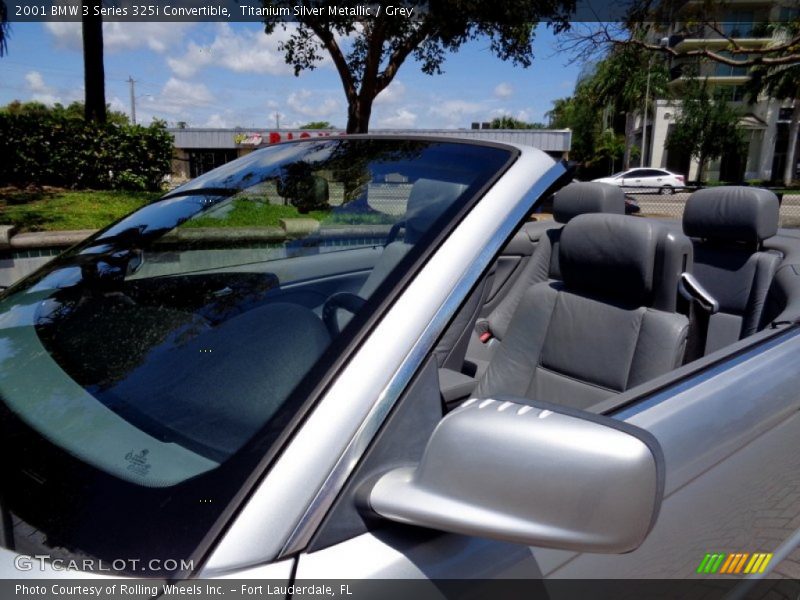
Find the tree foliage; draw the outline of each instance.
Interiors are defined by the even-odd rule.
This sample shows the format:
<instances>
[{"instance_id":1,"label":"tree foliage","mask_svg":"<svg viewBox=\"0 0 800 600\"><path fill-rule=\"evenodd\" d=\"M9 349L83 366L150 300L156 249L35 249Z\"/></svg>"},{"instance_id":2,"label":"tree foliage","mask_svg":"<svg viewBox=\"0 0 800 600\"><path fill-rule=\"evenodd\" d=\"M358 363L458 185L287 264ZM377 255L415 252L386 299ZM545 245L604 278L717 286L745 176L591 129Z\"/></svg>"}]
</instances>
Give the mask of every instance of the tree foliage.
<instances>
[{"instance_id":1,"label":"tree foliage","mask_svg":"<svg viewBox=\"0 0 800 600\"><path fill-rule=\"evenodd\" d=\"M552 109L546 114L550 127L572 129L572 143L570 157L582 165L582 176L587 177L607 174L617 166L628 166L631 159L639 155L640 151L633 143L635 116L643 113L646 103L649 114L655 98L666 96L668 75L666 65L660 60L652 60L649 54L636 48L611 48L608 54L585 65L572 96L555 100ZM621 121L616 117L623 117L624 131L622 136L614 128ZM621 157L622 165L616 165Z\"/></svg>"},{"instance_id":2,"label":"tree foliage","mask_svg":"<svg viewBox=\"0 0 800 600\"><path fill-rule=\"evenodd\" d=\"M305 7L309 11L294 24L280 17L265 18L265 32L270 35L280 26L289 32L289 38L280 45L287 63L293 66L296 75L316 67L327 54L331 59L340 77L348 105L347 133L367 132L374 98L389 85L407 59L413 56L424 73L432 75L441 73L447 54L456 51L466 42L480 38L488 38L490 50L499 58L524 67L530 66L534 57L532 43L537 22L547 19L556 32L567 28L569 15L574 6L574 0L511 0L500 3L489 3L478 0L436 0L422 4L410 2L398 5L414 11L413 18L387 15L387 6L381 5L380 15L361 18L344 15L330 15L328 5L314 1L262 0L263 7L293 11L295 7ZM338 7L355 9L366 5L355 1L338 2ZM322 16L310 13L311 9L321 10ZM374 12L378 5L369 5Z\"/></svg>"},{"instance_id":3,"label":"tree foliage","mask_svg":"<svg viewBox=\"0 0 800 600\"><path fill-rule=\"evenodd\" d=\"M307 123L300 126L299 129L309 129L313 130L320 129L336 129L330 122L326 121L312 121Z\"/></svg>"},{"instance_id":4,"label":"tree foliage","mask_svg":"<svg viewBox=\"0 0 800 600\"><path fill-rule=\"evenodd\" d=\"M85 108L83 102L74 101L65 107L60 103L49 105L36 101L22 102L15 100L5 106L0 108L0 112L18 115L30 115L46 117L46 118L51 116L59 118L85 120ZM126 113L112 110L107 105L107 118L108 122L120 125L126 125L130 123L129 117Z\"/></svg>"},{"instance_id":5,"label":"tree foliage","mask_svg":"<svg viewBox=\"0 0 800 600\"><path fill-rule=\"evenodd\" d=\"M495 118L491 121L490 126L491 129L543 129L546 127L543 123L535 122L527 122L513 117L509 115L503 115L505 116Z\"/></svg>"},{"instance_id":6,"label":"tree foliage","mask_svg":"<svg viewBox=\"0 0 800 600\"><path fill-rule=\"evenodd\" d=\"M20 103L16 102L0 109L0 136L8 149L0 166L0 184L29 185L49 185L74 188L147 190L159 190L166 175L170 173L173 144L172 136L167 132L165 123L156 121L148 127L111 122L106 123L88 122L74 113L82 107L78 103L66 108L59 105L51 109L39 103Z\"/></svg>"},{"instance_id":7,"label":"tree foliage","mask_svg":"<svg viewBox=\"0 0 800 600\"><path fill-rule=\"evenodd\" d=\"M686 88L682 98L680 113L667 140L667 147L672 150L687 152L699 162L697 179L702 182L706 162L720 157L724 154L743 153L745 142L738 124L740 116L725 100L710 94L705 80L689 79L686 83Z\"/></svg>"}]
</instances>

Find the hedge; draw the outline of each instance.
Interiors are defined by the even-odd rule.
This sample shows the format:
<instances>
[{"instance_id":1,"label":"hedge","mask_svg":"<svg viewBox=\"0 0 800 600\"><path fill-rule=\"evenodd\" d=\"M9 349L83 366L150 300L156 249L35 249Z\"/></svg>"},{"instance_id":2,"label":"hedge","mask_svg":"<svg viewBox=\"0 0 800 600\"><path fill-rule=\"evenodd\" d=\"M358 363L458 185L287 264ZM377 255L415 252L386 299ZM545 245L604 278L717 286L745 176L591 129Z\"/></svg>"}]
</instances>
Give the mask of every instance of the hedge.
<instances>
[{"instance_id":1,"label":"hedge","mask_svg":"<svg viewBox=\"0 0 800 600\"><path fill-rule=\"evenodd\" d=\"M37 115L0 112L0 133L6 156L0 163L0 184L23 186L32 185L47 185L79 189L160 190L165 176L170 173L173 148L173 141L163 122L156 122L146 127L138 125L122 125L114 123L99 124L55 114Z\"/></svg>"}]
</instances>

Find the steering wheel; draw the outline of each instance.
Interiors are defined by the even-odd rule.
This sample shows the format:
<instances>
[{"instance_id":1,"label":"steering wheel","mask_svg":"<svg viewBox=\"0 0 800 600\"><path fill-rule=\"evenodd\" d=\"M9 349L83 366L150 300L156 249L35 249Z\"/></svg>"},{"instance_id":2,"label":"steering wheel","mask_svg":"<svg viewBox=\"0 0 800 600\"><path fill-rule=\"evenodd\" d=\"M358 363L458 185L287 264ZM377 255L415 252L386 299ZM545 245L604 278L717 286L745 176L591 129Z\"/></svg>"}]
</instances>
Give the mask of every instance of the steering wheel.
<instances>
[{"instance_id":1,"label":"steering wheel","mask_svg":"<svg viewBox=\"0 0 800 600\"><path fill-rule=\"evenodd\" d=\"M322 319L332 336L336 336L340 333L340 329L337 311L343 309L353 314L357 313L367 300L355 294L347 292L340 292L332 295L326 300L322 310Z\"/></svg>"}]
</instances>

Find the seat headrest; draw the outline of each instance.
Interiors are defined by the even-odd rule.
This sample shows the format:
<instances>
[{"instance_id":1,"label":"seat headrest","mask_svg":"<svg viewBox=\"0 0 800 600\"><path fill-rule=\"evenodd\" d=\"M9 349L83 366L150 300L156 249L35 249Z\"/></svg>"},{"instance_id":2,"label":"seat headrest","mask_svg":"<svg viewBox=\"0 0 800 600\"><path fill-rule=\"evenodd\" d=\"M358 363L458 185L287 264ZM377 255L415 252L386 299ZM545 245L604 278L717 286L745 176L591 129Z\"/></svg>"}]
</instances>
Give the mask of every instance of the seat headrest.
<instances>
[{"instance_id":1,"label":"seat headrest","mask_svg":"<svg viewBox=\"0 0 800 600\"><path fill-rule=\"evenodd\" d=\"M414 243L431 225L467 188L467 184L426 179L422 178L416 181L413 185L407 203L405 221L405 241Z\"/></svg>"},{"instance_id":2,"label":"seat headrest","mask_svg":"<svg viewBox=\"0 0 800 600\"><path fill-rule=\"evenodd\" d=\"M774 236L777 232L779 217L779 201L775 194L765 189L740 186L723 186L699 190L693 193L686 202L683 218L683 229L685 234L691 237L718 241L735 242L744 242L757 245L765 239Z\"/></svg>"},{"instance_id":3,"label":"seat headrest","mask_svg":"<svg viewBox=\"0 0 800 600\"><path fill-rule=\"evenodd\" d=\"M649 220L621 215L590 214L576 216L562 229L559 252L559 261L564 284L568 290L614 301L633 306L647 306L670 312L676 310L680 274L692 267L692 248L690 240L680 232L671 231L663 224Z\"/></svg>"},{"instance_id":4,"label":"seat headrest","mask_svg":"<svg viewBox=\"0 0 800 600\"><path fill-rule=\"evenodd\" d=\"M553 201L553 215L555 221L565 224L577 215L591 213L625 214L625 196L620 187L609 184L598 182L574 182L564 187L555 194Z\"/></svg>"}]
</instances>

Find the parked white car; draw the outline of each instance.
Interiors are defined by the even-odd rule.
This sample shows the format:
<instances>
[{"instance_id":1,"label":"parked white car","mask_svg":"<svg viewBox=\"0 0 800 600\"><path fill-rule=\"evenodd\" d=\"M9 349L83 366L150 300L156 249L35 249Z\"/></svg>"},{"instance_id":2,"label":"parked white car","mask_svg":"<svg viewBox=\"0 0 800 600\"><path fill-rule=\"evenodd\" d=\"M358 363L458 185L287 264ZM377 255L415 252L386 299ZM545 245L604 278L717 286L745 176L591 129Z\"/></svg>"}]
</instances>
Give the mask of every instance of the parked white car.
<instances>
[{"instance_id":1,"label":"parked white car","mask_svg":"<svg viewBox=\"0 0 800 600\"><path fill-rule=\"evenodd\" d=\"M677 189L681 189L685 187L685 176L662 169L652 168L634 168L606 177L596 179L592 181L607 183L625 188L658 188L660 194L672 194Z\"/></svg>"}]
</instances>

